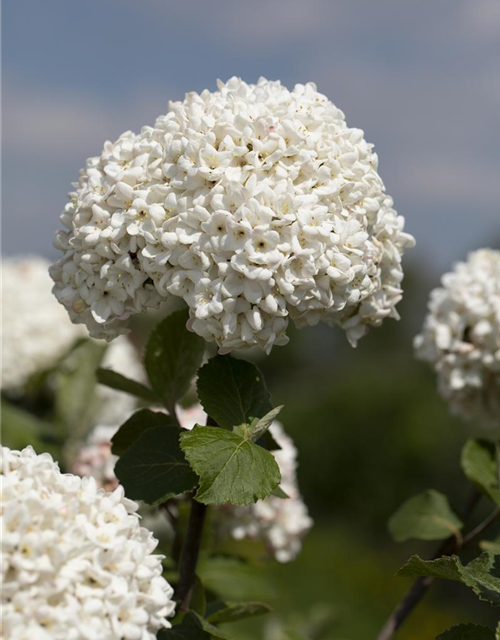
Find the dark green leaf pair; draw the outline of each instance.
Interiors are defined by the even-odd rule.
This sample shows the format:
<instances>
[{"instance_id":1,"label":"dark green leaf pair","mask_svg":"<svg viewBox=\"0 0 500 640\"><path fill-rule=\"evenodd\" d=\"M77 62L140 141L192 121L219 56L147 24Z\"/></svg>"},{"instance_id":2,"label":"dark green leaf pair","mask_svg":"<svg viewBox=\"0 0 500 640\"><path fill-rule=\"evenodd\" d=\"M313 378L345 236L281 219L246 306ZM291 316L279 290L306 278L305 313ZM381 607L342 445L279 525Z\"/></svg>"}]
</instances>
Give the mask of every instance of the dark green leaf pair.
<instances>
[{"instance_id":1,"label":"dark green leaf pair","mask_svg":"<svg viewBox=\"0 0 500 640\"><path fill-rule=\"evenodd\" d=\"M203 407L219 426L196 426L192 431L181 434L181 447L193 469L200 476L200 485L195 499L206 504L221 504L228 503L244 505L269 496L277 489L281 478L279 468L273 455L255 442L264 435L281 408L273 409L262 375L256 366L250 363L227 356L217 356L208 362L199 372L197 390Z\"/></svg>"},{"instance_id":2,"label":"dark green leaf pair","mask_svg":"<svg viewBox=\"0 0 500 640\"><path fill-rule=\"evenodd\" d=\"M268 429L281 408L273 409L262 375L255 365L229 356L216 356L200 369L198 380L198 396L205 410L218 426L197 426L190 432L183 432L175 422L175 405L186 393L203 357L204 340L186 330L187 312L180 311L163 320L152 334L146 347L145 364L151 389L111 371L100 370L99 380L110 387L128 392L150 402L163 402L171 417L145 409L137 412L123 425L113 439L113 453L121 456L115 470L129 497L155 504L199 486L196 499L206 504L248 504L277 492L282 498L287 495L279 491L280 471L275 459L263 446ZM267 444L273 446L274 441L268 438Z\"/></svg>"}]
</instances>

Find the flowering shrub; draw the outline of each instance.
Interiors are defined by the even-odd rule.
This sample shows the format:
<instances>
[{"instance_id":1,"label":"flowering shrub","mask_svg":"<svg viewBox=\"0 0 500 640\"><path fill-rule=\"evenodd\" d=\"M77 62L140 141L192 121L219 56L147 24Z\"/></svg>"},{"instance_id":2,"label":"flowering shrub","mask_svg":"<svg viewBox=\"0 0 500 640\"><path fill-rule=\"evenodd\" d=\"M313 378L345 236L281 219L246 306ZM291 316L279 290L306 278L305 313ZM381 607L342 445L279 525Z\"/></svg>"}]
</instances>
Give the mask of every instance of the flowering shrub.
<instances>
[{"instance_id":1,"label":"flowering shrub","mask_svg":"<svg viewBox=\"0 0 500 640\"><path fill-rule=\"evenodd\" d=\"M430 362L438 376L439 393L448 401L452 411L469 419L475 419L481 424L500 427L500 251L483 249L469 254L467 261L457 263L453 271L442 276L442 286L432 291L429 303L429 311L421 334L414 339L416 357Z\"/></svg>"},{"instance_id":2,"label":"flowering shrub","mask_svg":"<svg viewBox=\"0 0 500 640\"><path fill-rule=\"evenodd\" d=\"M378 158L359 130L347 127L343 113L310 83L288 90L279 83L262 79L252 86L234 77L215 92L189 93L183 102L170 103L167 114L159 117L153 127L144 127L138 136L126 131L115 143L107 142L100 157L90 158L60 219L68 231L58 232L56 245L65 256L51 268L55 294L76 323L85 323L91 335L111 339L126 330L126 319L175 295L184 299L190 308L189 328L209 341L216 340L220 354L257 345L269 353L273 345L286 345L289 318L299 326L322 322L343 327L353 346L371 325L378 326L385 317L398 318L395 306L401 298L402 254L414 239L403 231L404 219L397 215L377 171Z\"/></svg>"},{"instance_id":3,"label":"flowering shrub","mask_svg":"<svg viewBox=\"0 0 500 640\"><path fill-rule=\"evenodd\" d=\"M62 359L75 365L68 376L55 378L57 427L42 440L50 446L59 441L77 473L93 477L63 476L49 455L4 449L4 628L7 636L23 640L26 633L41 640L162 640L228 638L218 625L269 612L269 606L248 596L266 589L247 552L231 558L231 542L202 534L209 507L215 529L236 538L261 539L279 562L294 559L312 522L297 487L295 445L282 429L260 369L229 353L256 346L269 353L274 345L285 345L290 320L298 327L322 322L342 327L352 345L386 317L397 318L396 306L402 295L402 253L414 244L379 177L377 157L361 130L348 128L343 113L309 83L291 90L262 78L253 86L233 77L214 92L190 93L137 135L127 131L114 143L106 142L100 156L88 160L61 219L66 230L58 233L55 244L64 256L50 268L54 294L76 325L84 324L91 336L124 345L119 366L103 358L104 347L96 341L86 341L90 356L86 361L72 344L82 333L59 320L50 308L40 324L7 322L9 349L5 377L13 389L26 384L31 375ZM442 393L462 415L496 423L500 412L499 253L483 249L443 278L443 288L434 291L423 333L414 341L418 355L434 364ZM388 522L394 540L441 540L435 560L413 556L398 573L419 578L381 631L378 640L389 640L436 577L462 582L481 598L499 605L498 540L480 540L483 553L465 565L458 554L483 534L500 514L500 446L472 440L463 448L462 465L466 477L494 504L494 511L471 530L467 521L477 501L457 515L444 494L431 488L405 502ZM144 347L144 375L138 370L136 353L123 337L131 317L176 301L188 307L160 320ZM170 551L163 560L176 593L162 576L162 556L151 556L157 541L141 526L130 498L151 505L154 516L168 514ZM82 443L96 380L109 389L99 393L108 409L95 424L100 424L75 459L75 441ZM29 268L13 266L12 308L19 298L23 316L29 316ZM47 428L47 418L34 423L15 405L8 408L30 435ZM464 624L445 633L441 640L475 637L477 628ZM482 627L481 638L492 640L500 633ZM127 413L113 399L128 394ZM187 410L181 408L196 392L197 403ZM207 351L207 341L215 342L219 355ZM61 424L71 436L61 443ZM115 490L109 494L98 488L97 482ZM33 285L41 296L43 277ZM176 610L171 630L167 619Z\"/></svg>"},{"instance_id":4,"label":"flowering shrub","mask_svg":"<svg viewBox=\"0 0 500 640\"><path fill-rule=\"evenodd\" d=\"M111 494L98 489L94 480L61 474L57 465L48 454L37 455L29 446L21 452L3 448L1 465L3 525L2 556L2 637L11 638L29 637L44 640L154 640L158 629L171 627L167 618L174 612L173 589L162 576L162 557L152 553L158 543L149 532L140 526L135 512L137 505L124 497L123 487L119 487Z\"/></svg>"}]
</instances>

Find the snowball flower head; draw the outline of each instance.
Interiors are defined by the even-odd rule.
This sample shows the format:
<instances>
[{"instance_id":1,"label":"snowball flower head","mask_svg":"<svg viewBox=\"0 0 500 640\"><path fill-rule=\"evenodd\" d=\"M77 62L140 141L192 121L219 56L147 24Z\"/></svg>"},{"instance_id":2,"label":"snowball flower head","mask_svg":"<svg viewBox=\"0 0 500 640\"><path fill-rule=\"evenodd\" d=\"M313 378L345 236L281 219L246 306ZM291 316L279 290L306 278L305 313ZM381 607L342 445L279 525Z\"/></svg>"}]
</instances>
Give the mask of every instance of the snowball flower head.
<instances>
[{"instance_id":1,"label":"snowball flower head","mask_svg":"<svg viewBox=\"0 0 500 640\"><path fill-rule=\"evenodd\" d=\"M56 245L65 255L50 271L55 282L54 293L76 323L85 323L91 335L110 339L125 331L128 318L173 296L184 298L190 309L189 328L210 341L215 341L221 353L256 345L269 352L274 344L286 344L289 319L299 326L322 322L343 327L353 345L372 326L378 326L385 317L398 318L395 306L401 297L403 248L413 245L413 237L403 232L404 219L397 215L377 171L377 157L359 129L347 128L343 113L310 83L289 90L279 83L260 79L255 86L233 78L213 92L189 93L182 102L170 102L167 114L159 117L153 127L144 127L138 136L126 131L115 143L107 142L100 156L88 160L61 218L66 231L57 233Z\"/></svg>"},{"instance_id":2,"label":"snowball flower head","mask_svg":"<svg viewBox=\"0 0 500 640\"><path fill-rule=\"evenodd\" d=\"M500 427L500 251L483 249L469 254L467 261L457 263L452 271L442 276L442 286L432 291L429 303L429 312L425 320L422 333L414 339L416 356L431 363L438 376L439 393L448 401L452 411L468 419L473 419L486 426Z\"/></svg>"},{"instance_id":3,"label":"snowball flower head","mask_svg":"<svg viewBox=\"0 0 500 640\"><path fill-rule=\"evenodd\" d=\"M2 387L12 393L21 395L24 386L32 375L56 366L78 340L87 336L86 328L71 323L64 309L58 304L51 292L53 283L48 273L50 263L41 257L25 257L2 260ZM101 366L121 372L138 381L142 381L144 377L139 355L128 339L123 336L107 347ZM100 423L117 425L126 420L137 404L135 399L130 395L99 385L97 389L99 404L97 419Z\"/></svg>"},{"instance_id":4,"label":"snowball flower head","mask_svg":"<svg viewBox=\"0 0 500 640\"><path fill-rule=\"evenodd\" d=\"M154 640L158 629L171 626L165 617L173 614L172 588L162 576L162 557L152 553L157 544L151 533L139 526L139 520L135 512L138 506L125 498L121 486L112 493L97 489L94 479L61 474L57 465L48 454L37 455L30 446L21 452L3 448L1 461L2 501L2 637L15 639L34 638L38 640Z\"/></svg>"}]
</instances>

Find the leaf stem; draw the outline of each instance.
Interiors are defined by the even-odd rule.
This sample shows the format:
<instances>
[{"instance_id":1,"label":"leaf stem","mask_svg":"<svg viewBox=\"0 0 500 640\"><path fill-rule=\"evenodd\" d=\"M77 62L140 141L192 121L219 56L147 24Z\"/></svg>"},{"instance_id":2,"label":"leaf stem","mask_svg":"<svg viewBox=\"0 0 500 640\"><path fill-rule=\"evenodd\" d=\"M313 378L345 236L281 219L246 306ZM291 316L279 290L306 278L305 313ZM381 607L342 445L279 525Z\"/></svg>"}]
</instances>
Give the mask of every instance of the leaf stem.
<instances>
[{"instance_id":1,"label":"leaf stem","mask_svg":"<svg viewBox=\"0 0 500 640\"><path fill-rule=\"evenodd\" d=\"M432 585L435 579L432 577L419 577L412 586L396 607L382 628L376 640L390 640L426 594ZM454 534L442 542L432 559L436 559L446 554L452 553L461 549L475 540L500 514L500 510L498 508L492 513L488 517L460 541ZM475 488L462 512L462 519L464 522L469 519L481 497L480 491Z\"/></svg>"},{"instance_id":2,"label":"leaf stem","mask_svg":"<svg viewBox=\"0 0 500 640\"><path fill-rule=\"evenodd\" d=\"M196 575L196 569L200 548L207 507L201 503L192 498L191 509L186 537L182 552L180 563L180 575L179 580L175 594L175 598L179 601L179 611L183 612L188 611L192 594L193 587Z\"/></svg>"},{"instance_id":3,"label":"leaf stem","mask_svg":"<svg viewBox=\"0 0 500 640\"><path fill-rule=\"evenodd\" d=\"M182 551L179 568L179 581L175 593L176 600L179 601L179 611L184 612L188 611L191 599L194 584L196 576L196 569L201 543L203 531L207 510L207 506L197 501L192 496L191 503L191 509L186 536ZM207 418L207 426L217 426L217 424L209 415Z\"/></svg>"}]
</instances>

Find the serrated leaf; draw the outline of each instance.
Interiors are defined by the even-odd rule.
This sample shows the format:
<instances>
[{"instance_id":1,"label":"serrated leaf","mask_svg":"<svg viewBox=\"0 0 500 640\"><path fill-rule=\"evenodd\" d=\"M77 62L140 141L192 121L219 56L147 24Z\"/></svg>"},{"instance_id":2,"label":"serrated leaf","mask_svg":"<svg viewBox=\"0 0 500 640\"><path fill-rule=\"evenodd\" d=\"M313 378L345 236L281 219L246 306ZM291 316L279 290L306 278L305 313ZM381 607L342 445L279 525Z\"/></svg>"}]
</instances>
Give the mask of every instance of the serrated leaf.
<instances>
[{"instance_id":1,"label":"serrated leaf","mask_svg":"<svg viewBox=\"0 0 500 640\"><path fill-rule=\"evenodd\" d=\"M181 433L181 447L192 468L200 476L200 485L195 499L205 504L230 504L245 505L271 495L278 485L281 479L279 468L272 454L238 434L216 427L204 427L196 425L193 431Z\"/></svg>"},{"instance_id":2,"label":"serrated leaf","mask_svg":"<svg viewBox=\"0 0 500 640\"><path fill-rule=\"evenodd\" d=\"M404 503L389 520L388 527L390 534L396 542L402 542L412 538L427 540L435 540L444 539L453 534L457 536L463 524L450 507L446 496L434 490L430 490L411 498Z\"/></svg>"},{"instance_id":3,"label":"serrated leaf","mask_svg":"<svg viewBox=\"0 0 500 640\"><path fill-rule=\"evenodd\" d=\"M457 581L461 581L462 577L459 569L460 559L456 556L444 556L435 560L423 560L417 555L413 555L401 569L397 572L397 576L406 577L413 577L426 576Z\"/></svg>"},{"instance_id":4,"label":"serrated leaf","mask_svg":"<svg viewBox=\"0 0 500 640\"><path fill-rule=\"evenodd\" d=\"M186 327L188 316L188 310L182 310L174 313L161 322L152 333L148 341L145 352L145 366L152 388L172 414L177 401L183 397L188 390L192 380L201 364L205 348L205 341L198 335L189 331Z\"/></svg>"},{"instance_id":5,"label":"serrated leaf","mask_svg":"<svg viewBox=\"0 0 500 640\"><path fill-rule=\"evenodd\" d=\"M434 561L425 561L414 555L399 571L397 575L410 577L425 576L459 581L471 588L477 596L495 606L500 606L500 558L485 552L465 566L461 562L457 556L444 556ZM499 559L499 565L495 561Z\"/></svg>"},{"instance_id":6,"label":"serrated leaf","mask_svg":"<svg viewBox=\"0 0 500 640\"><path fill-rule=\"evenodd\" d=\"M200 615L193 611L189 611L183 618L180 624L174 626L170 629L160 631L157 636L157 640L209 640L212 638L224 640L230 640L229 636L224 633L204 619Z\"/></svg>"},{"instance_id":7,"label":"serrated leaf","mask_svg":"<svg viewBox=\"0 0 500 640\"><path fill-rule=\"evenodd\" d=\"M96 371L106 351L106 345L101 344L94 341L87 340L74 349L59 370L57 380L55 410L57 421L64 426L69 437L74 438L83 437L89 428L98 405L95 392L96 384Z\"/></svg>"},{"instance_id":8,"label":"serrated leaf","mask_svg":"<svg viewBox=\"0 0 500 640\"><path fill-rule=\"evenodd\" d=\"M117 463L114 471L124 488L128 498L142 500L150 504L160 503L174 496L194 489L198 482L198 478L189 465L179 445L180 427L161 427L149 428L125 451Z\"/></svg>"},{"instance_id":9,"label":"serrated leaf","mask_svg":"<svg viewBox=\"0 0 500 640\"><path fill-rule=\"evenodd\" d=\"M266 614L271 611L271 607L265 603L259 602L246 602L242 603L226 603L227 605L206 618L213 624L218 624L228 622L233 622L252 617Z\"/></svg>"},{"instance_id":10,"label":"serrated leaf","mask_svg":"<svg viewBox=\"0 0 500 640\"><path fill-rule=\"evenodd\" d=\"M254 420L250 425L250 438L255 442L262 436L265 434L275 419L282 409L284 405L281 405L273 409L264 416L258 420Z\"/></svg>"},{"instance_id":11,"label":"serrated leaf","mask_svg":"<svg viewBox=\"0 0 500 640\"><path fill-rule=\"evenodd\" d=\"M219 356L213 358L200 369L197 384L198 397L206 412L222 427L229 429L245 423L250 424L253 418L261 418L272 410L269 393L265 384L262 374L254 364L243 360L239 360L227 355Z\"/></svg>"},{"instance_id":12,"label":"serrated leaf","mask_svg":"<svg viewBox=\"0 0 500 640\"><path fill-rule=\"evenodd\" d=\"M483 553L479 557L474 559L465 567L461 567L462 580L467 586L471 587L476 595L482 600L486 601L495 606L500 606L500 557L487 553ZM496 564L496 560L499 560L499 564Z\"/></svg>"},{"instance_id":13,"label":"serrated leaf","mask_svg":"<svg viewBox=\"0 0 500 640\"><path fill-rule=\"evenodd\" d=\"M474 624L471 623L467 624L460 624L452 627L443 633L436 637L436 640L495 640L495 633L492 629Z\"/></svg>"},{"instance_id":14,"label":"serrated leaf","mask_svg":"<svg viewBox=\"0 0 500 640\"><path fill-rule=\"evenodd\" d=\"M97 371L97 378L98 382L115 390L124 392L152 403L158 403L159 399L157 395L150 389L141 383L131 379L111 369L103 368L99 368Z\"/></svg>"},{"instance_id":15,"label":"serrated leaf","mask_svg":"<svg viewBox=\"0 0 500 640\"><path fill-rule=\"evenodd\" d=\"M157 412L146 409L140 409L133 414L119 429L111 439L113 455L120 455L149 428L156 427L170 427L175 426L173 419L168 415L162 412Z\"/></svg>"},{"instance_id":16,"label":"serrated leaf","mask_svg":"<svg viewBox=\"0 0 500 640\"><path fill-rule=\"evenodd\" d=\"M475 440L468 440L462 451L461 460L462 469L467 478L473 482L484 492L498 505L500 505L500 490L498 484L497 463L493 444L485 441Z\"/></svg>"},{"instance_id":17,"label":"serrated leaf","mask_svg":"<svg viewBox=\"0 0 500 640\"><path fill-rule=\"evenodd\" d=\"M269 600L275 597L276 593L268 578L260 568L233 557L213 557L200 561L197 572L205 588L212 592L224 601L236 601L241 602Z\"/></svg>"}]
</instances>

